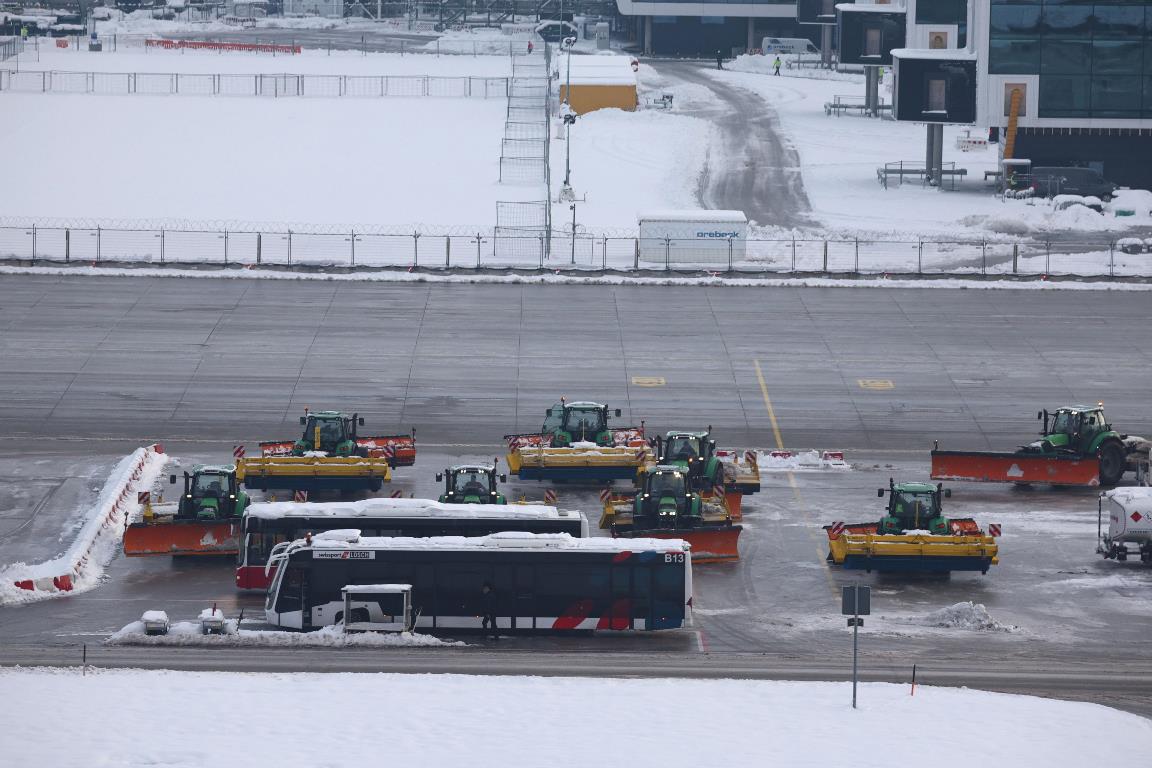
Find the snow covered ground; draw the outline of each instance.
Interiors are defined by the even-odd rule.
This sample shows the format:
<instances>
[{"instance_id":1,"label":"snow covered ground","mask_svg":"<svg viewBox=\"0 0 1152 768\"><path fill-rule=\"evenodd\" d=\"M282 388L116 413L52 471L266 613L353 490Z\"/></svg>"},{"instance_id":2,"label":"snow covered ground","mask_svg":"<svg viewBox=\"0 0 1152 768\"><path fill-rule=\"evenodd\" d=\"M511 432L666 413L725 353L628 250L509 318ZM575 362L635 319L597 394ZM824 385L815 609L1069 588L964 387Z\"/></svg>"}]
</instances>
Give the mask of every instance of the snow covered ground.
<instances>
[{"instance_id":1,"label":"snow covered ground","mask_svg":"<svg viewBox=\"0 0 1152 768\"><path fill-rule=\"evenodd\" d=\"M1107 737L1108 759L1118 764L1142 765L1152 744L1152 721L1101 706L961 689L918 687L913 697L904 685L864 684L859 691L859 710L851 710L848 683L657 679L653 680L369 674L262 674L121 671L25 669L0 671L0 718L21 725L6 732L5 757L15 765L90 766L199 766L215 764L359 766L380 761L423 766L454 765L583 767L597 763L635 768L714 764L720 751L725 768L827 766L833 743L859 768L910 768L923 765L928 753L935 768L958 768L981 764L1078 768L1099 760L1100 738ZM209 729L190 727L185 717L156 717L156 705L214 701L244 701L243 715L214 718ZM963 747L954 736L893 730L892 723L963 723ZM614 713L659 712L625 727L605 727ZM701 712L728 712L739 716L713 718L701 729Z\"/></svg>"},{"instance_id":2,"label":"snow covered ground","mask_svg":"<svg viewBox=\"0 0 1152 768\"><path fill-rule=\"evenodd\" d=\"M843 235L884 233L903 237L925 235L971 238L991 234L1019 235L1061 229L1085 232L1121 232L1130 227L1152 225L1150 216L1119 218L1101 215L1079 206L1058 212L1048 201L1006 200L995 195L991 185L983 181L984 172L997 169L998 155L995 145L981 151L963 152L955 148L955 139L966 131L962 126L945 126L944 161L969 171L955 191L924 187L917 181L884 189L877 181L876 169L894 161L924 162L925 126L868 118L849 113L839 117L826 115L824 105L841 95L861 99L865 92L863 75L839 75L835 80L818 71L786 71L779 78L770 74L771 57L744 55L729 65L730 72L708 71L711 76L759 95L779 116L782 129L800 155L803 180L816 219L823 226ZM885 102L891 102L890 77L880 89ZM694 89L691 98L707 97Z\"/></svg>"}]
</instances>

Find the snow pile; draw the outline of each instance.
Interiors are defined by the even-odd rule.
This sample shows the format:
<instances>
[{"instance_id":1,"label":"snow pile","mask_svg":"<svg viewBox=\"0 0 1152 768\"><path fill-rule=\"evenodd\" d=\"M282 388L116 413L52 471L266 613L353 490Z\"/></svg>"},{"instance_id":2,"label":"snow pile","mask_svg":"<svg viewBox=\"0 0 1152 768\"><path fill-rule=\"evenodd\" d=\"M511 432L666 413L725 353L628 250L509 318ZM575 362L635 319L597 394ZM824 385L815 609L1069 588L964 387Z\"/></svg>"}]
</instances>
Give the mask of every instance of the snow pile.
<instances>
[{"instance_id":1,"label":"snow pile","mask_svg":"<svg viewBox=\"0 0 1152 768\"><path fill-rule=\"evenodd\" d=\"M1111 201L1105 205L1105 210L1117 214L1121 212L1130 212L1139 217L1152 217L1152 191L1136 189L1123 189L1115 192Z\"/></svg>"},{"instance_id":2,"label":"snow pile","mask_svg":"<svg viewBox=\"0 0 1152 768\"><path fill-rule=\"evenodd\" d=\"M1100 763L1100 734L1123 734L1108 740L1108 760L1119 765L1145 766L1152 737L1152 720L1093 704L923 685L910 697L906 685L864 683L859 686L859 709L852 710L850 683L726 680L586 678L342 673L260 674L117 670L9 669L0 672L0 717L14 725L5 734L5 760L11 764L78 767L108 763L123 767L232 765L361 767L382 762L420 766L472 765L511 768L583 768L596 762L637 768L714 764L721 744L724 768L795 767L848 763L857 768L904 768L923 765L928 755L933 768L966 768L973 765L1073 768ZM158 694L164 702L246 702L242 716L214 717L210 730L190 726L187 717L157 717ZM892 723L962 723L965 732L982 736L965 739L962 748L941 748L928 737L893 737ZM654 702L689 701L693 706L661 708L658 727L604 728L604 712L650 712ZM701 737L700 712L739 711L740 718L713 718ZM847 745L844 760L827 758L832 744ZM582 734L595 734L595 744L581 742ZM61 710L68 712L66 730L62 731ZM125 723L147 723L147 727L124 728Z\"/></svg>"},{"instance_id":3,"label":"snow pile","mask_svg":"<svg viewBox=\"0 0 1152 768\"><path fill-rule=\"evenodd\" d=\"M438 647L465 646L462 642L441 640L431 636L412 632L396 633L364 633L344 634L342 627L328 626L313 632L290 632L274 630L256 630L242 629L236 619L226 619L220 634L205 634L200 622L183 621L172 623L167 635L146 635L143 621L131 622L107 638L104 642L109 645L144 646L306 647ZM212 609L208 609L200 614L203 618Z\"/></svg>"},{"instance_id":4,"label":"snow pile","mask_svg":"<svg viewBox=\"0 0 1152 768\"><path fill-rule=\"evenodd\" d=\"M983 604L968 601L958 603L927 614L919 618L917 622L927 626L977 631L998 632L1012 632L1016 630L1015 626L1004 624L992 618Z\"/></svg>"},{"instance_id":5,"label":"snow pile","mask_svg":"<svg viewBox=\"0 0 1152 768\"><path fill-rule=\"evenodd\" d=\"M799 67L794 65L798 57L794 54L780 54L781 64L780 76L785 77L816 80L824 80L863 84L865 80L864 75L860 73L842 72L814 67ZM725 63L725 68L733 71L769 75L773 75L775 55L743 54L730 61ZM819 59L817 55L804 56L804 61L809 63Z\"/></svg>"},{"instance_id":6,"label":"snow pile","mask_svg":"<svg viewBox=\"0 0 1152 768\"><path fill-rule=\"evenodd\" d=\"M761 450L757 452L757 465L761 471L800 471L823 470L847 470L851 469L850 465L841 458L837 458L824 452L813 450L800 452Z\"/></svg>"},{"instance_id":7,"label":"snow pile","mask_svg":"<svg viewBox=\"0 0 1152 768\"><path fill-rule=\"evenodd\" d=\"M148 446L137 450L122 460L112 472L76 539L65 554L52 560L37 564L13 563L0 570L0 605L32 602L73 592L87 591L100 583L105 567L117 554L127 522L141 508L137 501L137 492L150 490L163 471L168 457L157 450L158 446Z\"/></svg>"}]
</instances>

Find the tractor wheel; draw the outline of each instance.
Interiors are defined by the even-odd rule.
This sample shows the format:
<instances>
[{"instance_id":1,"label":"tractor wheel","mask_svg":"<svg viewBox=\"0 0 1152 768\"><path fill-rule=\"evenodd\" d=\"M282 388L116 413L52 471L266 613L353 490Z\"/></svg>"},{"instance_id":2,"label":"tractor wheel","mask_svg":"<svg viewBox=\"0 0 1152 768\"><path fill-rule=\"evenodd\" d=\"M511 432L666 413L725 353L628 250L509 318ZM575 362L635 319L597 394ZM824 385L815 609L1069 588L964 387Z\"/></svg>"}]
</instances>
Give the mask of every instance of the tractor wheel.
<instances>
[{"instance_id":1,"label":"tractor wheel","mask_svg":"<svg viewBox=\"0 0 1152 768\"><path fill-rule=\"evenodd\" d=\"M1099 459L1099 473L1100 485L1111 486L1118 484L1126 468L1126 461L1123 449L1118 443L1110 442L1103 445L1100 450Z\"/></svg>"}]
</instances>

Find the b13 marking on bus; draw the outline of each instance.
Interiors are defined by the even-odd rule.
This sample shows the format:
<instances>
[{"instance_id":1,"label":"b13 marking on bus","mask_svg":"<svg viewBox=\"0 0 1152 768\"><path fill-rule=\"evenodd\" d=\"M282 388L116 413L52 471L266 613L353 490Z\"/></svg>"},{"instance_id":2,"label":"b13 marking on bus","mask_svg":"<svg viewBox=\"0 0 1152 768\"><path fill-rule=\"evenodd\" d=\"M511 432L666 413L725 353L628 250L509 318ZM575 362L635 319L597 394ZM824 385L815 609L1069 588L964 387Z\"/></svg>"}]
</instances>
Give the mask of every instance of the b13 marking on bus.
<instances>
[{"instance_id":1,"label":"b13 marking on bus","mask_svg":"<svg viewBox=\"0 0 1152 768\"><path fill-rule=\"evenodd\" d=\"M664 563L685 563L685 554L681 553L666 553L664 556Z\"/></svg>"},{"instance_id":2,"label":"b13 marking on bus","mask_svg":"<svg viewBox=\"0 0 1152 768\"><path fill-rule=\"evenodd\" d=\"M313 559L342 559L346 560L363 559L375 559L375 551L371 550L363 551L339 550L313 550Z\"/></svg>"}]
</instances>

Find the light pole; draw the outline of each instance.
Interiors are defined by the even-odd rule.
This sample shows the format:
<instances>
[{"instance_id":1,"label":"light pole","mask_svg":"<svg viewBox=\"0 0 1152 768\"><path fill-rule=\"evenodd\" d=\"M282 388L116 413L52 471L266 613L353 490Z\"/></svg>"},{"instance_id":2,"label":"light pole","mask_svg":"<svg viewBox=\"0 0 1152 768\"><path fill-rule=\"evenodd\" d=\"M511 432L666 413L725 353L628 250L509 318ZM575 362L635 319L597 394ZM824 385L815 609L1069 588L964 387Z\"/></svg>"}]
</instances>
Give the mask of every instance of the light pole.
<instances>
[{"instance_id":1,"label":"light pole","mask_svg":"<svg viewBox=\"0 0 1152 768\"><path fill-rule=\"evenodd\" d=\"M575 122L576 116L570 105L571 85L571 51L576 41L576 37L565 37L562 41L563 45L567 46L568 55L565 91L565 97L560 111L566 127L566 143L565 176L561 192L561 200L574 200L574 195L570 183L570 159L571 137L570 131L571 125Z\"/></svg>"}]
</instances>

